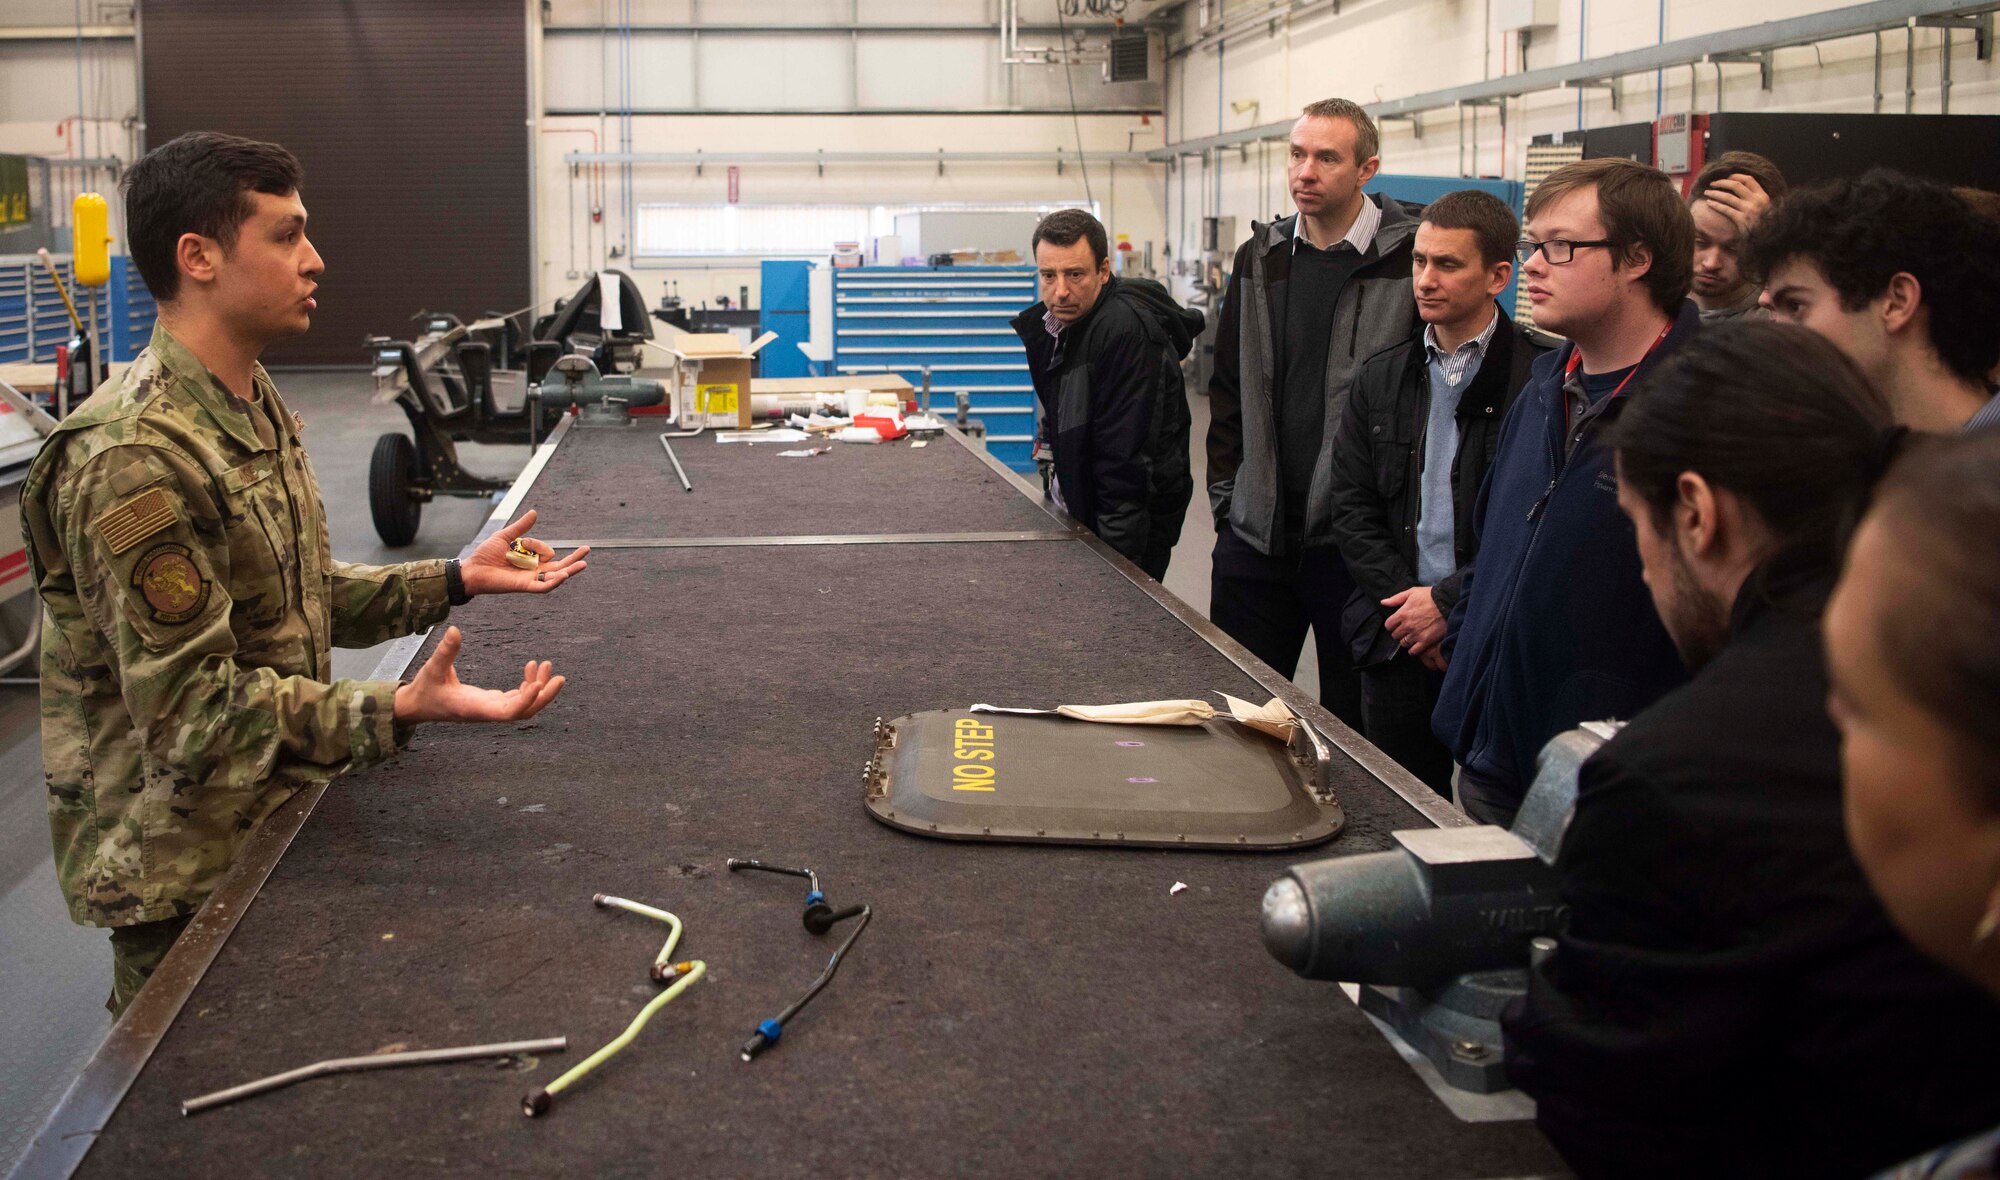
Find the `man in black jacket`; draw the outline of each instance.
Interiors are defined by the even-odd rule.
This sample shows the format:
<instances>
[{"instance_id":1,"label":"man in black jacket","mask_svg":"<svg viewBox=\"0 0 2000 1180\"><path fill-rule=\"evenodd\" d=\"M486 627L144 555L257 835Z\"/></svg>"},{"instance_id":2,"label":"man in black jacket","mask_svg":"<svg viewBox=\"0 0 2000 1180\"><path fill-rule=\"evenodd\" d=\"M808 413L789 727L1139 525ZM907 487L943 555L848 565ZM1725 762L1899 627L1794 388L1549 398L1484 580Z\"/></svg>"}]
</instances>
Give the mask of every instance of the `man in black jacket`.
<instances>
[{"instance_id":1,"label":"man in black jacket","mask_svg":"<svg viewBox=\"0 0 2000 1180\"><path fill-rule=\"evenodd\" d=\"M1237 253L1217 329L1207 442L1207 487L1218 530L1213 559L1210 617L1221 629L1287 678L1295 672L1308 628L1315 636L1322 704L1354 729L1362 728L1360 686L1339 621L1354 585L1335 545L1331 506L1332 440L1354 371L1363 359L1410 334L1416 323L1410 288L1410 252L1418 208L1361 191L1379 168L1377 129L1361 107L1344 99L1327 99L1307 106L1291 132L1287 177L1297 214L1253 229Z\"/></svg>"},{"instance_id":2,"label":"man in black jacket","mask_svg":"<svg viewBox=\"0 0 2000 1180\"><path fill-rule=\"evenodd\" d=\"M1181 308L1157 281L1111 277L1105 228L1087 211L1071 209L1051 213L1037 225L1032 241L1043 299L1012 321L1025 349L1042 413L1039 435L1053 453L1054 472L1049 491L1059 506L1155 579L1164 577L1192 492L1190 457L1191 420L1180 363L1204 325L1199 312Z\"/></svg>"},{"instance_id":3,"label":"man in black jacket","mask_svg":"<svg viewBox=\"0 0 2000 1180\"><path fill-rule=\"evenodd\" d=\"M1518 223L1502 200L1468 189L1446 195L1425 209L1413 243L1412 276L1421 331L1364 361L1355 378L1333 444L1333 526L1339 550L1357 586L1341 620L1361 682L1366 737L1434 790L1450 794L1451 753L1430 730L1445 665L1439 645L1477 546L1472 510L1496 446L1501 422L1545 347L1519 328L1495 301L1512 277Z\"/></svg>"},{"instance_id":4,"label":"man in black jacket","mask_svg":"<svg viewBox=\"0 0 2000 1180\"><path fill-rule=\"evenodd\" d=\"M1830 343L1793 325L1742 321L1719 326L1667 362L1613 428L1619 502L1631 519L1656 610L1695 676L1636 717L1580 769L1576 807L1555 862L1570 919L1554 953L1531 971L1527 998L1504 1015L1510 1079L1536 1099L1538 1125L1583 1177L1865 1177L1931 1146L1989 1126L2000 1103L2000 1011L1982 991L1922 956L1896 930L1855 863L1844 835L1838 735L1828 717L1819 621L1833 583L1840 531L1888 457L1889 405Z\"/></svg>"}]
</instances>

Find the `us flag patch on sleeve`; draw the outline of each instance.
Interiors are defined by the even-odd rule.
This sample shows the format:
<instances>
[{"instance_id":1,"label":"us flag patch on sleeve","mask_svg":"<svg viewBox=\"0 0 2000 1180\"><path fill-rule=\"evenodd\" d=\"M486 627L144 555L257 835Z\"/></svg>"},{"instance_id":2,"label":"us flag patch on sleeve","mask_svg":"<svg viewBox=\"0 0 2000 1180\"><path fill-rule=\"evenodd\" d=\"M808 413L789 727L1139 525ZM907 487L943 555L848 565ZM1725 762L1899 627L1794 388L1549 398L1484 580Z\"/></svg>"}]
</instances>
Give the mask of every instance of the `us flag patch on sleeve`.
<instances>
[{"instance_id":1,"label":"us flag patch on sleeve","mask_svg":"<svg viewBox=\"0 0 2000 1180\"><path fill-rule=\"evenodd\" d=\"M101 538L113 555L118 555L173 523L178 518L173 503L161 489L154 488L99 515L94 522Z\"/></svg>"}]
</instances>

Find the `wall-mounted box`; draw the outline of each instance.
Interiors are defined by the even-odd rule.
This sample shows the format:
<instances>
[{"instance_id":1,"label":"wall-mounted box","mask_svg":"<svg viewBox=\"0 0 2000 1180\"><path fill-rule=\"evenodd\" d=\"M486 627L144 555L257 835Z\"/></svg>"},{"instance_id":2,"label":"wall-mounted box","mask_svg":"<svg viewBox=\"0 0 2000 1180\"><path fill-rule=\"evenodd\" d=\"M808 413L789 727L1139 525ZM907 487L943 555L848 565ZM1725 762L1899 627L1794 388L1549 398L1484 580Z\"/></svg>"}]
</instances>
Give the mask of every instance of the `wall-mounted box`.
<instances>
[{"instance_id":1,"label":"wall-mounted box","mask_svg":"<svg viewBox=\"0 0 2000 1180\"><path fill-rule=\"evenodd\" d=\"M1493 0L1494 27L1501 32L1515 32L1556 27L1558 21L1558 0Z\"/></svg>"}]
</instances>

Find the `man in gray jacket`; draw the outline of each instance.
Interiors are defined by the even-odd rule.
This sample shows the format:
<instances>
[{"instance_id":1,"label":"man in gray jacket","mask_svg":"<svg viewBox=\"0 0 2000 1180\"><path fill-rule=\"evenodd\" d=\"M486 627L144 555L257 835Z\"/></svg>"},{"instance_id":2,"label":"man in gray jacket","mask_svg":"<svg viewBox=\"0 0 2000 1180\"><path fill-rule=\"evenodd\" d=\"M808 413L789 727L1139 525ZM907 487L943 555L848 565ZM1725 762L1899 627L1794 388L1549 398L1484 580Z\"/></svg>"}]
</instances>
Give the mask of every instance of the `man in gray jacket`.
<instances>
[{"instance_id":1,"label":"man in gray jacket","mask_svg":"<svg viewBox=\"0 0 2000 1180\"><path fill-rule=\"evenodd\" d=\"M1218 626L1283 675L1293 675L1309 627L1319 656L1322 704L1352 727L1361 729L1360 684L1341 630L1341 611L1355 586L1336 547L1332 521L1332 442L1352 377L1362 359L1411 335L1417 324L1411 285L1411 244L1419 221L1417 208L1361 191L1379 167L1377 130L1361 107L1345 99L1326 99L1307 106L1290 135L1288 183L1298 213L1265 226L1253 222L1251 238L1239 248L1218 323L1207 448L1207 485L1218 528L1212 571L1211 617Z\"/></svg>"}]
</instances>

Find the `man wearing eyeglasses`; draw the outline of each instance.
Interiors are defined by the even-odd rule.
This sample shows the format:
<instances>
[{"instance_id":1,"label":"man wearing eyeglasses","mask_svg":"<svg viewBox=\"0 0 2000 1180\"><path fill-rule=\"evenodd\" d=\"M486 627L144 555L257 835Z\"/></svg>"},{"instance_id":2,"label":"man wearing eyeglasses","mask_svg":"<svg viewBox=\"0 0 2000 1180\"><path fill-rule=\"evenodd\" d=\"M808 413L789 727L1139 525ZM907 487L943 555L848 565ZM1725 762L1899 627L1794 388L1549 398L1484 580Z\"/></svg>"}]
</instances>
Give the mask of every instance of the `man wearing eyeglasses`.
<instances>
[{"instance_id":1,"label":"man wearing eyeglasses","mask_svg":"<svg viewBox=\"0 0 2000 1180\"><path fill-rule=\"evenodd\" d=\"M1481 549L1450 619L1443 649L1449 665L1432 726L1459 764L1459 803L1477 821L1509 826L1533 777L1537 755L1546 741L1586 720L1629 717L1684 679L1686 672L1645 586L1631 525L1619 508L1613 456L1600 440L1651 368L1697 333L1700 316L1690 301L1694 227L1677 189L1664 173L1625 159L1592 159L1562 167L1545 179L1527 202L1520 275L1537 327L1567 337L1570 343L1540 358L1503 426L1491 474L1476 510Z\"/></svg>"}]
</instances>

